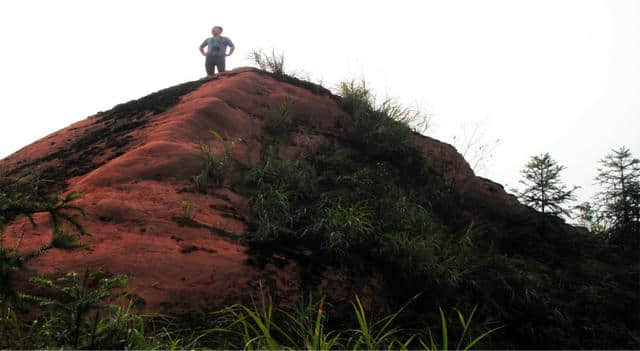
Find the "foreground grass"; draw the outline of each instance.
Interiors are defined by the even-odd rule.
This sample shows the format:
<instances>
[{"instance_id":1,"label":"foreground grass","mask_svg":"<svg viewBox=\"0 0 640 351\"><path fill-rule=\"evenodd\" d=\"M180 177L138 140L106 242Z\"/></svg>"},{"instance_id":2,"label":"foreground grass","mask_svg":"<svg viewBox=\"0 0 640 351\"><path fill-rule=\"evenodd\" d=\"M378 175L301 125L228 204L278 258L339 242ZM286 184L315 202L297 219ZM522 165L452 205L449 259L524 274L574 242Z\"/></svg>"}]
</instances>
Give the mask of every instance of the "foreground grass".
<instances>
[{"instance_id":1,"label":"foreground grass","mask_svg":"<svg viewBox=\"0 0 640 351\"><path fill-rule=\"evenodd\" d=\"M375 318L367 312L357 295L351 304L353 317L339 328L330 328L329 310L334 309L324 298L314 301L311 295L300 300L294 309L284 309L276 307L270 296L263 294L249 305L237 304L207 315L196 322L159 315L140 315L133 304L118 305L107 303L114 289L123 287L127 279L123 276L107 277L103 272L87 272L83 275L70 273L55 281L42 278L34 279L40 287L48 287L53 294L48 297L30 297L45 310L38 318L27 321L19 320L20 313L6 304L0 324L3 335L0 345L4 348L37 349L46 348L101 349L229 349L272 350L276 349L315 350L349 349L358 350L389 349L447 349L455 344L457 349L469 349L500 328L493 328L473 337L468 334L475 308L467 318L457 310L455 316L459 322L457 328L449 328L444 312L440 309L441 319L434 329L403 329L397 319L411 302L394 313Z\"/></svg>"},{"instance_id":2,"label":"foreground grass","mask_svg":"<svg viewBox=\"0 0 640 351\"><path fill-rule=\"evenodd\" d=\"M235 336L228 345L232 348L253 349L295 349L318 350L344 349L365 350L388 349L413 349L417 348L430 350L448 349L450 338L444 313L441 309L440 337L435 337L432 329L416 330L400 328L397 318L403 311L407 304L396 312L376 319L369 316L357 295L351 304L353 313L350 327L328 330L327 325L328 315L326 311L326 303L324 297L314 303L310 297L301 301L293 312L274 308L271 298L263 296L260 302L250 306L236 305L219 312L229 319L225 326L213 330ZM491 329L474 338L467 335L473 312L467 321L461 313L457 312L461 326L455 330L461 332L456 342L456 349L469 349L501 327Z\"/></svg>"}]
</instances>

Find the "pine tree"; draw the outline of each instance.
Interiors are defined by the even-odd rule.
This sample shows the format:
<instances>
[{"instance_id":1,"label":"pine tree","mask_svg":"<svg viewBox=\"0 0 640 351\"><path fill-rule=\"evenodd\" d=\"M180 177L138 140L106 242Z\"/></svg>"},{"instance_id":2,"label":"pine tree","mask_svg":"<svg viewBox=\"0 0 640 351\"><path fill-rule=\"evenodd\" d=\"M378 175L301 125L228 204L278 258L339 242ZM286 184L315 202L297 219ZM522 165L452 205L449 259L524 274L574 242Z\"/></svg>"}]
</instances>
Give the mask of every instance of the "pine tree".
<instances>
[{"instance_id":1,"label":"pine tree","mask_svg":"<svg viewBox=\"0 0 640 351\"><path fill-rule=\"evenodd\" d=\"M547 152L536 156L532 156L530 160L521 172L524 178L519 182L526 187L523 191L516 191L518 198L524 203L542 212L557 215L564 215L571 218L570 210L562 206L564 203L575 200L574 192L579 187L574 187L569 190L563 183L560 178L560 172L566 168L557 164Z\"/></svg>"},{"instance_id":2,"label":"pine tree","mask_svg":"<svg viewBox=\"0 0 640 351\"><path fill-rule=\"evenodd\" d=\"M611 236L629 243L629 240L638 241L640 234L640 160L633 157L629 148L623 146L619 150L614 150L600 161L601 166L598 170L596 181L604 188L597 195L601 213L613 226Z\"/></svg>"}]
</instances>

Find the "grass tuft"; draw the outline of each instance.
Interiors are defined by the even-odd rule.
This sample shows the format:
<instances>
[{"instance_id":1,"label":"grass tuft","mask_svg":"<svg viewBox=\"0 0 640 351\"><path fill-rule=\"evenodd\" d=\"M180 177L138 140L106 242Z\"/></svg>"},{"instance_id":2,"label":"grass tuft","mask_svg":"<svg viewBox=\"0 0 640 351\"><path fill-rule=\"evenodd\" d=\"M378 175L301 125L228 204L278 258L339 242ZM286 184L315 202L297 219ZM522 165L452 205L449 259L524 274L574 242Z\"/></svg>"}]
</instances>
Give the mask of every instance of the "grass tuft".
<instances>
[{"instance_id":1,"label":"grass tuft","mask_svg":"<svg viewBox=\"0 0 640 351\"><path fill-rule=\"evenodd\" d=\"M214 140L222 144L223 150L221 154L217 154L214 150L212 146L207 143L199 143L199 149L204 160L204 167L200 173L192 177L192 180L197 190L202 193L206 193L210 186L219 186L223 184L225 177L225 175L231 163L231 155L235 145L235 141L228 138L223 138L220 134L210 129L209 132L214 138Z\"/></svg>"},{"instance_id":2,"label":"grass tuft","mask_svg":"<svg viewBox=\"0 0 640 351\"><path fill-rule=\"evenodd\" d=\"M285 69L284 71L285 64L284 53L276 53L275 49L272 49L271 53L267 54L262 49L258 49L250 52L249 59L255 63L259 68L263 70L271 73L279 77L285 76Z\"/></svg>"}]
</instances>

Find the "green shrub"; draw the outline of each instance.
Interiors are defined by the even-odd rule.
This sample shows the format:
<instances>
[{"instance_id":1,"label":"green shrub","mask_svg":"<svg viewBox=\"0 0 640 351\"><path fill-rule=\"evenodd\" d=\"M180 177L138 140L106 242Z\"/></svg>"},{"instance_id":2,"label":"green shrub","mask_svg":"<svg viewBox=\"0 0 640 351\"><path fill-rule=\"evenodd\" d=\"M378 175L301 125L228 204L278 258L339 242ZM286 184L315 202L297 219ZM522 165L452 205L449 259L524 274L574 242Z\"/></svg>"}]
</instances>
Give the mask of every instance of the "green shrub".
<instances>
[{"instance_id":1,"label":"green shrub","mask_svg":"<svg viewBox=\"0 0 640 351\"><path fill-rule=\"evenodd\" d=\"M364 81L359 82L353 81L349 81L341 82L339 86L339 94L342 98L343 106L348 113L355 116L355 118L359 118L361 114L365 113L369 110L373 109L372 102L374 98L372 92L367 87Z\"/></svg>"},{"instance_id":2,"label":"green shrub","mask_svg":"<svg viewBox=\"0 0 640 351\"><path fill-rule=\"evenodd\" d=\"M261 188L252 201L253 208L258 217L258 226L254 237L260 241L277 239L283 229L294 224L296 220L293 203L295 194L285 189L275 188L266 186Z\"/></svg>"},{"instance_id":3,"label":"green shrub","mask_svg":"<svg viewBox=\"0 0 640 351\"><path fill-rule=\"evenodd\" d=\"M273 240L279 237L283 230L294 228L307 211L302 204L314 192L311 171L299 161L281 160L278 155L278 149L272 146L268 146L263 153L263 163L248 170L241 181L240 186L251 194L250 200L254 214L257 218L257 228L252 237L260 241Z\"/></svg>"},{"instance_id":4,"label":"green shrub","mask_svg":"<svg viewBox=\"0 0 640 351\"><path fill-rule=\"evenodd\" d=\"M30 281L43 290L48 296L36 296L32 297L47 313L43 320L48 324L50 328L44 328L39 332L46 345L53 344L76 348L83 347L94 348L101 314L113 307L105 302L112 297L112 290L116 288L125 288L128 279L123 275L111 277L100 271L91 271L87 269L82 276L73 271L55 280L39 277L33 277Z\"/></svg>"},{"instance_id":5,"label":"green shrub","mask_svg":"<svg viewBox=\"0 0 640 351\"><path fill-rule=\"evenodd\" d=\"M149 331L145 326L146 322L143 316L137 313L135 310L133 302L129 302L129 304L125 306L116 305L110 306L110 312L99 318L89 346L96 349L149 349L163 346L155 341L153 335L149 335Z\"/></svg>"},{"instance_id":6,"label":"green shrub","mask_svg":"<svg viewBox=\"0 0 640 351\"><path fill-rule=\"evenodd\" d=\"M399 189L388 192L395 195L380 197L378 204L382 229L385 231L409 231L415 233L416 235L433 233L443 230L442 225L438 224L433 215L417 200L412 199Z\"/></svg>"},{"instance_id":7,"label":"green shrub","mask_svg":"<svg viewBox=\"0 0 640 351\"><path fill-rule=\"evenodd\" d=\"M275 147L267 147L263 155L263 162L247 171L242 184L245 192L249 195L257 225L251 236L260 241L278 239L282 233L288 233L290 237L318 248L337 257L346 257L351 251L368 252L377 256L384 245L383 241L390 239L389 233L396 231L410 232L417 236L445 230L432 217L424 206L407 196L402 182L395 168L384 163L376 163L372 166L367 160L363 160L360 152L334 145L307 160L290 161L279 159Z\"/></svg>"},{"instance_id":8,"label":"green shrub","mask_svg":"<svg viewBox=\"0 0 640 351\"><path fill-rule=\"evenodd\" d=\"M311 227L311 231L321 243L321 247L331 253L339 256L343 256L347 255L351 247L363 243L367 243L372 241L371 236L375 230L373 220L373 212L363 204L346 204L336 203L322 209L315 219Z\"/></svg>"},{"instance_id":9,"label":"green shrub","mask_svg":"<svg viewBox=\"0 0 640 351\"><path fill-rule=\"evenodd\" d=\"M376 104L375 98L363 82L359 83L352 82L343 82L340 86L340 92L343 106L350 116L343 127L344 131L343 139L347 143L358 149L373 160L390 162L404 171L408 172L414 177L422 177L427 171L426 159L423 152L412 142L413 132L409 124L423 116L420 112L407 108L395 103L391 100L385 100L381 103Z\"/></svg>"},{"instance_id":10,"label":"green shrub","mask_svg":"<svg viewBox=\"0 0 640 351\"><path fill-rule=\"evenodd\" d=\"M14 349L70 348L79 349L192 349L202 347L200 340L207 335L204 324L198 331L191 328L187 331L182 329L169 318L159 315L143 315L138 312L135 301L131 300L125 305L111 304L121 296L114 294L114 289L124 288L128 282L125 275L109 276L103 272L86 270L82 276L72 271L57 279L35 277L30 279L38 289L34 293L24 296L26 301L39 305L45 312L23 319L10 305L0 319L0 329L1 333L0 347ZM128 298L134 297L123 294Z\"/></svg>"},{"instance_id":11,"label":"green shrub","mask_svg":"<svg viewBox=\"0 0 640 351\"><path fill-rule=\"evenodd\" d=\"M298 127L302 122L301 118L295 115L292 110L293 102L287 98L277 107L272 106L267 114L266 114L263 127L266 132L274 136L279 141L284 141L286 137Z\"/></svg>"},{"instance_id":12,"label":"green shrub","mask_svg":"<svg viewBox=\"0 0 640 351\"><path fill-rule=\"evenodd\" d=\"M79 242L81 236L69 233L66 229L60 227L54 228L53 238L51 244L52 248L67 249L86 248L89 246L85 243Z\"/></svg>"},{"instance_id":13,"label":"green shrub","mask_svg":"<svg viewBox=\"0 0 640 351\"><path fill-rule=\"evenodd\" d=\"M231 163L231 156L233 149L235 146L235 141L221 136L216 132L210 129L209 133L213 136L215 140L221 143L223 147L223 152L219 155L214 152L212 147L206 143L200 143L199 146L200 152L204 159L204 167L200 173L192 177L192 180L197 190L203 193L206 193L209 186L219 186L223 184L225 177L225 175Z\"/></svg>"}]
</instances>

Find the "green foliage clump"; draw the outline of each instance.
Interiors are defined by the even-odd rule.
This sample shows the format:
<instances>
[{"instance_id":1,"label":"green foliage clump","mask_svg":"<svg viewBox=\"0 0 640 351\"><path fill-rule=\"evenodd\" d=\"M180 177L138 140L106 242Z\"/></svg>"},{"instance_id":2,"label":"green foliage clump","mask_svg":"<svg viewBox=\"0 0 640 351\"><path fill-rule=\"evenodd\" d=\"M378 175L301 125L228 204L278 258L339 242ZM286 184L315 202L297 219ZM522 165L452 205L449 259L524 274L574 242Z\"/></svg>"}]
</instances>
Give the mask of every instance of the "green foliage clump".
<instances>
[{"instance_id":1,"label":"green foliage clump","mask_svg":"<svg viewBox=\"0 0 640 351\"><path fill-rule=\"evenodd\" d=\"M74 348L94 348L99 334L100 319L101 315L114 306L106 304L106 300L112 297L112 289L123 288L127 285L127 278L123 276L108 277L104 272L85 270L83 275L71 272L55 280L41 277L35 277L30 280L38 287L44 290L42 295L31 298L46 310L46 315L43 319L43 323L48 324L48 328L42 328L40 336L43 340L43 345L55 344L63 346L70 346Z\"/></svg>"},{"instance_id":2,"label":"green foliage clump","mask_svg":"<svg viewBox=\"0 0 640 351\"><path fill-rule=\"evenodd\" d=\"M251 203L257 220L257 226L253 238L260 241L277 239L304 216L306 212L302 205L313 192L313 185L309 180L313 178L308 168L302 166L301 162L297 161L282 160L278 156L278 150L274 147L267 147L263 153L263 163L249 170L242 181L242 187L252 193Z\"/></svg>"},{"instance_id":3,"label":"green foliage clump","mask_svg":"<svg viewBox=\"0 0 640 351\"><path fill-rule=\"evenodd\" d=\"M290 99L286 99L277 107L271 107L265 118L263 127L266 132L275 137L277 141L284 141L287 136L292 132L296 130L297 127L303 123L302 119L294 113L292 109L293 103Z\"/></svg>"},{"instance_id":4,"label":"green foliage clump","mask_svg":"<svg viewBox=\"0 0 640 351\"><path fill-rule=\"evenodd\" d=\"M216 154L211 146L207 143L200 143L199 145L200 151L205 161L202 171L198 174L192 177L192 180L199 192L206 193L208 188L211 186L219 186L223 184L225 177L225 175L230 165L232 152L235 145L235 141L223 137L215 131L211 130L209 132L215 139L217 141L221 143L223 147L223 152L220 154Z\"/></svg>"},{"instance_id":5,"label":"green foliage clump","mask_svg":"<svg viewBox=\"0 0 640 351\"><path fill-rule=\"evenodd\" d=\"M87 270L81 275L75 272L70 272L56 279L34 277L30 280L36 289L28 294L21 293L23 305L4 304L3 313L0 317L0 348L21 349L67 348L82 349L191 349L204 346L198 341L208 334L203 325L198 332L186 332L168 318L158 315L143 315L138 312L135 296L119 292L127 286L128 278L123 275L113 276L101 271ZM43 312L23 316L24 302L40 307Z\"/></svg>"},{"instance_id":6,"label":"green foliage clump","mask_svg":"<svg viewBox=\"0 0 640 351\"><path fill-rule=\"evenodd\" d=\"M292 161L280 159L276 148L271 145L263 155L263 162L247 171L241 189L250 196L256 223L250 236L258 245L297 243L316 249L320 254L339 262L347 263L365 257L387 268L390 275L408 280L421 279L453 286L465 273L464 263L471 237L477 235L476 229L458 234L450 231L428 211L434 198L425 187L422 193L413 193L402 180L401 174L392 166L382 163L371 164L360 152L336 144L305 160Z\"/></svg>"},{"instance_id":7,"label":"green foliage clump","mask_svg":"<svg viewBox=\"0 0 640 351\"><path fill-rule=\"evenodd\" d=\"M423 118L422 114L418 111L407 108L388 99L378 103L364 82L358 83L351 81L340 84L340 94L343 106L350 116L348 120L343 122L344 134L343 138L345 142L355 147L365 155L376 161L383 161L388 162L415 176L420 176L426 170L426 159L423 152L414 144L412 138L414 133L409 124Z\"/></svg>"},{"instance_id":8,"label":"green foliage clump","mask_svg":"<svg viewBox=\"0 0 640 351\"><path fill-rule=\"evenodd\" d=\"M354 203L350 204L343 204L339 203L330 204L326 207L322 207L317 216L317 220L310 226L309 231L313 233L320 240L322 249L338 256L346 256L351 250L351 248L360 244L369 242L374 231L373 218L372 219L373 212L363 204Z\"/></svg>"},{"instance_id":9,"label":"green foliage clump","mask_svg":"<svg viewBox=\"0 0 640 351\"><path fill-rule=\"evenodd\" d=\"M53 237L51 243L52 248L65 249L88 248L88 244L80 242L80 235L70 233L65 229L61 227L58 227L54 229Z\"/></svg>"}]
</instances>

